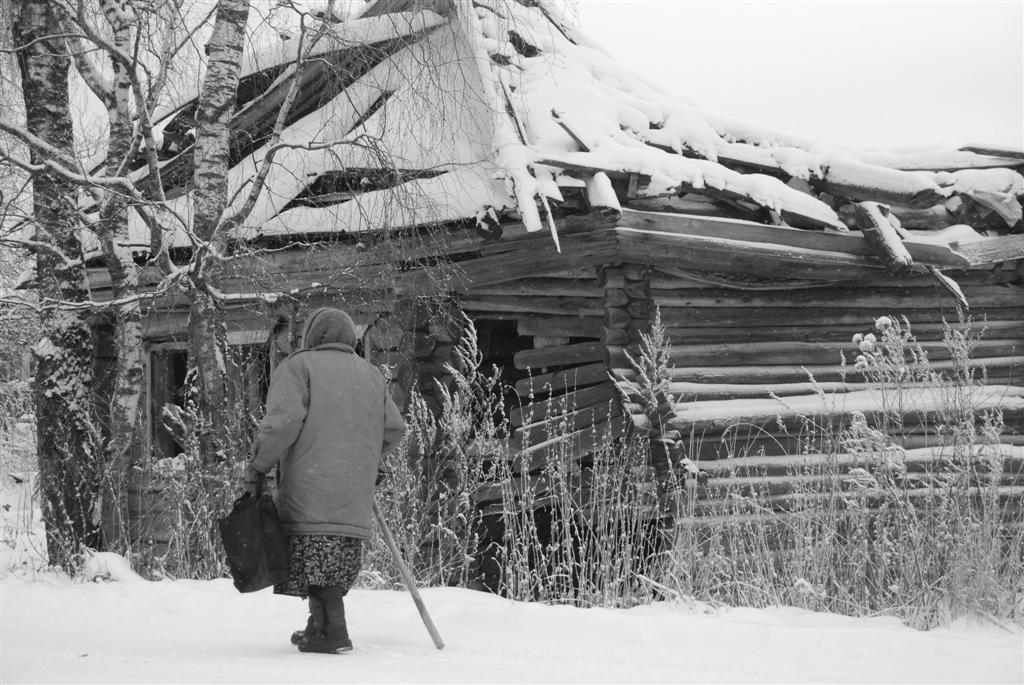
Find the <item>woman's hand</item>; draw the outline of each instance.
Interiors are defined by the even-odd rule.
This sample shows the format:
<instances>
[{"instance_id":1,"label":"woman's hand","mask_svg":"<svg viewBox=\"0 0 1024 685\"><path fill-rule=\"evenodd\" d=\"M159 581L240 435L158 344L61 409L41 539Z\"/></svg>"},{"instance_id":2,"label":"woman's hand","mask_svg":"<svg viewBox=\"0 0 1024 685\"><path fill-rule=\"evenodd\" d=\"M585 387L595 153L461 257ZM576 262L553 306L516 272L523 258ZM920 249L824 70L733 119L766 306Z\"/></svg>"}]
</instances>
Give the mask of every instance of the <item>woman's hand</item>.
<instances>
[{"instance_id":1,"label":"woman's hand","mask_svg":"<svg viewBox=\"0 0 1024 685\"><path fill-rule=\"evenodd\" d=\"M258 497L262 494L266 475L256 470L252 465L248 465L245 474L245 492L249 494L253 497Z\"/></svg>"}]
</instances>

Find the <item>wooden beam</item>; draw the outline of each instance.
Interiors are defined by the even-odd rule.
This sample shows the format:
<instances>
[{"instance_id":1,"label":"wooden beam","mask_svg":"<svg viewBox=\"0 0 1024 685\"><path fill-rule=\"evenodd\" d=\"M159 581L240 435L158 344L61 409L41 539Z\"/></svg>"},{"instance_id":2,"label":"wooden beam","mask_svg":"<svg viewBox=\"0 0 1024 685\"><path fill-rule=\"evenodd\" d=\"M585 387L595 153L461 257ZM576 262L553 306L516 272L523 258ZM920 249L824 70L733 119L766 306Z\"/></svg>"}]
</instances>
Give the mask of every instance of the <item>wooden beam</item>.
<instances>
[{"instance_id":1,"label":"wooden beam","mask_svg":"<svg viewBox=\"0 0 1024 685\"><path fill-rule=\"evenodd\" d=\"M998 157L1009 160L1019 160L1024 162L1024 150L981 146L973 146L969 145L959 148L961 151L972 152L979 155Z\"/></svg>"},{"instance_id":2,"label":"wooden beam","mask_svg":"<svg viewBox=\"0 0 1024 685\"><path fill-rule=\"evenodd\" d=\"M891 316L904 315L912 322L940 322L944 317L948 320L956 321L956 309L950 306L944 309L937 307L905 309L901 312L895 311L893 307L884 306L847 309L834 305L830 307L776 307L768 311L761 307L723 307L714 305L705 307L660 307L662 322L671 328L739 327L771 325L780 326L860 325L865 329L861 332L869 332L875 319L884 315ZM1017 307L992 307L984 312L990 320L1009 322L1024 319L1024 305Z\"/></svg>"},{"instance_id":3,"label":"wooden beam","mask_svg":"<svg viewBox=\"0 0 1024 685\"><path fill-rule=\"evenodd\" d=\"M860 202L855 205L856 223L862 234L873 247L892 275L899 275L908 271L914 260L905 246L896 228L890 219L890 212L888 207L875 202Z\"/></svg>"},{"instance_id":4,"label":"wooden beam","mask_svg":"<svg viewBox=\"0 0 1024 685\"><path fill-rule=\"evenodd\" d=\"M565 120L563 113L556 109L552 109L551 114L552 118L577 145L582 152L589 152L591 148L572 128Z\"/></svg>"},{"instance_id":5,"label":"wooden beam","mask_svg":"<svg viewBox=\"0 0 1024 685\"><path fill-rule=\"evenodd\" d=\"M838 292L859 292L865 289L887 289L900 288L909 291L934 288L936 284L929 274L916 273L896 278L885 276L868 280L820 281L776 278L772 279L730 279L719 274L692 270L674 269L670 271L664 266L652 271L651 284L652 289L693 292L716 290L726 293L740 294L746 292L757 295L791 290L822 291L834 289ZM944 271L959 282L966 293L971 294L973 288L998 285L1005 287L1021 287L1024 281L1013 269L984 267L974 269L948 270Z\"/></svg>"},{"instance_id":6,"label":"wooden beam","mask_svg":"<svg viewBox=\"0 0 1024 685\"><path fill-rule=\"evenodd\" d=\"M520 451L520 457L524 458L537 453L550 450L569 451L575 456L580 457L598 447L607 439L613 439L625 434L629 420L625 417L617 417L605 422L586 427L574 432L553 437L543 442L528 446Z\"/></svg>"},{"instance_id":7,"label":"wooden beam","mask_svg":"<svg viewBox=\"0 0 1024 685\"><path fill-rule=\"evenodd\" d=\"M773 396L781 397L812 394L820 390L827 393L846 392L865 388L865 384L837 382L827 382L813 383L809 382L746 384L740 383L698 383L681 381L668 384L668 393L679 402L688 402L710 400L721 400L745 398L769 398Z\"/></svg>"},{"instance_id":8,"label":"wooden beam","mask_svg":"<svg viewBox=\"0 0 1024 685\"><path fill-rule=\"evenodd\" d=\"M569 433L574 433L589 426L622 416L622 407L614 400L610 400L566 414L559 415L550 419L518 427L514 432L514 437L523 444L527 446L547 441L552 437L551 433L558 435Z\"/></svg>"},{"instance_id":9,"label":"wooden beam","mask_svg":"<svg viewBox=\"0 0 1024 685\"><path fill-rule=\"evenodd\" d=\"M472 295L477 297L488 296L501 296L532 297L538 296L557 297L593 298L598 301L602 296L602 290L597 284L593 277L588 280L569 279L550 277L530 278L509 282L480 286L473 289Z\"/></svg>"},{"instance_id":10,"label":"wooden beam","mask_svg":"<svg viewBox=\"0 0 1024 685\"><path fill-rule=\"evenodd\" d=\"M588 298L566 297L479 296L469 294L458 298L464 309L485 312L503 312L533 314L600 316L603 312L600 300Z\"/></svg>"},{"instance_id":11,"label":"wooden beam","mask_svg":"<svg viewBox=\"0 0 1024 685\"><path fill-rule=\"evenodd\" d=\"M506 245L504 252L458 262L445 269L454 268L461 278L451 284L454 289L465 291L475 286L498 283L543 275L553 272L582 267L592 267L618 259L618 251L614 233L609 231L596 231L587 233L561 235L561 253L557 252L548 237L544 236L510 246ZM396 292L407 294L419 294L430 282L431 276L440 269L434 267L409 272L400 276L396 285Z\"/></svg>"},{"instance_id":12,"label":"wooden beam","mask_svg":"<svg viewBox=\"0 0 1024 685\"><path fill-rule=\"evenodd\" d=\"M755 476L759 474L778 475L804 472L808 470L821 469L834 465L843 471L847 471L851 468L864 465L872 460L871 456L846 453L832 454L802 454L740 457L702 462L699 466L714 476L723 476L727 474ZM918 472L939 461L951 458L953 449L947 446L934 446L905 450L900 457L901 463L911 471ZM994 456L998 454L1008 462L1009 471L1015 472L1024 467L1024 448L1012 445L985 445L974 448L975 457L987 454Z\"/></svg>"},{"instance_id":13,"label":"wooden beam","mask_svg":"<svg viewBox=\"0 0 1024 685\"><path fill-rule=\"evenodd\" d=\"M527 315L517 317L517 331L519 335L530 336L542 335L547 336L563 336L599 339L602 335L603 325L603 318L591 316L555 316Z\"/></svg>"},{"instance_id":14,"label":"wooden beam","mask_svg":"<svg viewBox=\"0 0 1024 685\"><path fill-rule=\"evenodd\" d=\"M514 366L519 369L539 369L544 367L557 366L578 365L591 362L602 361L605 355L605 349L603 344L599 342L581 343L559 346L539 348L519 351L514 356Z\"/></svg>"},{"instance_id":15,"label":"wooden beam","mask_svg":"<svg viewBox=\"0 0 1024 685\"><path fill-rule=\"evenodd\" d=\"M760 342L783 341L847 342L857 333L875 332L870 317L865 315L861 323L835 324L830 321L825 321L803 325L752 325L740 327L696 327L683 324L667 326L666 331L671 344ZM977 331L985 330L984 338L996 338L1024 340L1024 320L995 321L982 321L985 312L976 312ZM917 340L922 342L942 339L944 328L942 323L932 323L913 320L911 330ZM762 324L772 318L767 313ZM642 327L637 331L650 332Z\"/></svg>"},{"instance_id":16,"label":"wooden beam","mask_svg":"<svg viewBox=\"0 0 1024 685\"><path fill-rule=\"evenodd\" d=\"M787 340L775 342L759 342L671 345L668 351L670 363L679 366L739 366L747 364L753 367L764 367L776 365L788 365L796 361L804 365L816 365L839 364L843 355L850 365L859 353L857 346L848 341L842 342L812 342ZM984 339L977 342L973 354L980 357L1008 357L1019 354L1024 361L1024 339ZM944 342L922 341L918 344L927 353L929 361L949 360L951 355Z\"/></svg>"},{"instance_id":17,"label":"wooden beam","mask_svg":"<svg viewBox=\"0 0 1024 685\"><path fill-rule=\"evenodd\" d=\"M874 249L862 236L855 233L842 233L827 231L814 231L767 225L744 221L663 213L641 212L624 208L619 226L684 236L724 239L749 243L773 245L797 249L809 259L813 258L812 252L836 253L849 256L874 256ZM971 262L947 246L910 240L905 241L907 249L915 261L936 266L958 268L971 266ZM757 244L754 249L763 250L768 249Z\"/></svg>"},{"instance_id":18,"label":"wooden beam","mask_svg":"<svg viewBox=\"0 0 1024 685\"><path fill-rule=\"evenodd\" d=\"M533 423L543 421L549 416L558 415L611 401L618 401L619 393L613 384L610 382L573 391L545 400L527 404L512 410L510 414L510 420L513 426L521 426L524 422Z\"/></svg>"},{"instance_id":19,"label":"wooden beam","mask_svg":"<svg viewBox=\"0 0 1024 685\"><path fill-rule=\"evenodd\" d=\"M838 364L824 365L792 365L675 367L669 371L669 382L736 383L741 379L753 383L809 382L809 374L817 380L838 380L842 372L846 373L847 380L863 381L861 374L849 366L844 369ZM1018 355L993 358L979 358L972 360L970 367L979 371L983 367L988 369L990 378L1002 378L1015 369L1018 380L1021 373L1021 359ZM938 360L930 363L931 370L940 371L948 371L954 368L954 361Z\"/></svg>"},{"instance_id":20,"label":"wooden beam","mask_svg":"<svg viewBox=\"0 0 1024 685\"><path fill-rule=\"evenodd\" d=\"M516 383L515 388L520 397L538 393L558 392L562 390L578 388L603 382L608 380L607 368L603 362L598 362L551 373L543 374L524 379Z\"/></svg>"},{"instance_id":21,"label":"wooden beam","mask_svg":"<svg viewBox=\"0 0 1024 685\"><path fill-rule=\"evenodd\" d=\"M876 258L837 252L830 252L710 237L686 236L643 230L621 228L616 230L620 237L620 252L624 261L686 269L691 268L772 277L782 273L790 277L817 278L823 280L852 279L865 277L872 272L880 273L883 267Z\"/></svg>"},{"instance_id":22,"label":"wooden beam","mask_svg":"<svg viewBox=\"0 0 1024 685\"><path fill-rule=\"evenodd\" d=\"M718 288L686 289L665 288L666 283L661 280L651 291L652 298L660 307L719 307L800 308L809 307L813 308L872 309L890 308L894 311L906 311L912 309L948 308L948 299L945 292L931 284L929 288L885 287L865 287L854 289L835 287L788 291L744 291ZM994 285L964 288L973 308L1024 306L1024 287Z\"/></svg>"},{"instance_id":23,"label":"wooden beam","mask_svg":"<svg viewBox=\"0 0 1024 685\"><path fill-rule=\"evenodd\" d=\"M967 261L970 266L975 267L1024 259L1024 234L1016 234L987 238L958 245L956 249Z\"/></svg>"}]
</instances>

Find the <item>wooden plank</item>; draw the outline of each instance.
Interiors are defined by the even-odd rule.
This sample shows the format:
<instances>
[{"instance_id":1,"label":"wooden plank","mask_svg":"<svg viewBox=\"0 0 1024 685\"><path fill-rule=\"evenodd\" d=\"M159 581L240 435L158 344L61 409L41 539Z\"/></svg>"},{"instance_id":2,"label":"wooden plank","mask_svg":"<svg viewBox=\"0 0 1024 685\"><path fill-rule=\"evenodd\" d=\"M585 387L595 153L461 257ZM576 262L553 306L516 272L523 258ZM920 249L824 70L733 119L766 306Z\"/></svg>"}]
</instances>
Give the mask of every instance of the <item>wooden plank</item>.
<instances>
[{"instance_id":1,"label":"wooden plank","mask_svg":"<svg viewBox=\"0 0 1024 685\"><path fill-rule=\"evenodd\" d=\"M531 297L494 295L482 296L475 294L462 295L459 301L465 310L488 312L504 312L530 314L601 316L603 312L601 300L592 298L535 296Z\"/></svg>"},{"instance_id":2,"label":"wooden plank","mask_svg":"<svg viewBox=\"0 0 1024 685\"><path fill-rule=\"evenodd\" d=\"M556 450L560 452L568 452L579 457L601 445L606 439L619 437L625 434L629 421L627 417L617 417L605 422L586 427L578 431L554 437L549 440L526 447L520 453L520 457L524 458L551 450Z\"/></svg>"},{"instance_id":3,"label":"wooden plank","mask_svg":"<svg viewBox=\"0 0 1024 685\"><path fill-rule=\"evenodd\" d=\"M516 281L475 287L470 294L475 297L494 296L506 296L529 297L541 296L546 297L564 297L601 299L603 291L598 285L594 276L587 280L578 280L551 276L542 278L528 278Z\"/></svg>"},{"instance_id":4,"label":"wooden plank","mask_svg":"<svg viewBox=\"0 0 1024 685\"><path fill-rule=\"evenodd\" d=\"M884 268L877 258L873 257L792 247L719 238L677 235L659 232L621 228L616 230L620 237L620 252L622 260L662 267L729 272L770 277L783 273L790 277L829 280L855 279L867 277L872 273L884 273Z\"/></svg>"},{"instance_id":5,"label":"wooden plank","mask_svg":"<svg viewBox=\"0 0 1024 685\"><path fill-rule=\"evenodd\" d=\"M532 423L543 421L550 415L558 415L611 401L619 401L619 392L611 382L570 392L550 399L532 403L513 409L510 413L510 420L513 426L523 425L524 421Z\"/></svg>"},{"instance_id":6,"label":"wooden plank","mask_svg":"<svg viewBox=\"0 0 1024 685\"><path fill-rule=\"evenodd\" d=\"M514 366L519 369L536 369L553 366L578 365L591 362L603 361L605 354L605 348L603 344L598 342L592 342L524 350L517 352L514 356Z\"/></svg>"},{"instance_id":7,"label":"wooden plank","mask_svg":"<svg viewBox=\"0 0 1024 685\"><path fill-rule=\"evenodd\" d=\"M836 253L853 256L875 256L874 247L860 234L829 231L811 231L744 221L662 213L642 212L624 209L619 226L686 237L729 240L756 244L758 250L770 254L770 250L764 246L775 245L778 253L784 253L783 248L792 248L811 258L814 252ZM916 241L905 240L906 248L915 261L942 267L969 267L971 263L948 246Z\"/></svg>"},{"instance_id":8,"label":"wooden plank","mask_svg":"<svg viewBox=\"0 0 1024 685\"><path fill-rule=\"evenodd\" d=\"M814 365L732 366L710 367L676 367L669 370L670 382L735 383L740 379L754 383L799 382L808 380L808 374L813 375L816 380L838 380L842 370L839 364L832 365ZM972 368L979 369L983 367L993 372L1005 370L1015 370L1018 375L1024 372L1021 356L1010 356L995 358L981 358L972 360ZM947 371L954 367L952 361L936 361L929 364L934 371ZM860 381L862 376L854 370L851 365L844 370L848 379ZM989 373L993 377L1002 377L1003 374Z\"/></svg>"},{"instance_id":9,"label":"wooden plank","mask_svg":"<svg viewBox=\"0 0 1024 685\"><path fill-rule=\"evenodd\" d=\"M396 292L403 294L418 294L442 273L447 273L453 265L459 277L450 283L453 290L465 290L478 286L539 276L552 272L583 267L591 267L617 260L618 250L613 232L596 231L591 233L572 235L560 235L561 253L557 252L547 236L522 242L506 253L491 255L457 262L450 266L419 269L403 274L396 279Z\"/></svg>"},{"instance_id":10,"label":"wooden plank","mask_svg":"<svg viewBox=\"0 0 1024 685\"><path fill-rule=\"evenodd\" d=\"M668 393L678 402L687 402L703 400L718 400L744 398L768 398L772 396L783 397L797 395L806 395L820 391L828 393L846 392L866 388L864 384L836 382L825 382L769 383L761 384L699 383L681 381L668 384Z\"/></svg>"},{"instance_id":11,"label":"wooden plank","mask_svg":"<svg viewBox=\"0 0 1024 685\"><path fill-rule=\"evenodd\" d=\"M622 409L618 402L609 400L570 413L552 417L543 421L521 426L515 429L514 436L525 447L547 441L554 435L560 435L566 433L573 433L592 425L602 423L610 418L616 418L623 415Z\"/></svg>"},{"instance_id":12,"label":"wooden plank","mask_svg":"<svg viewBox=\"0 0 1024 685\"><path fill-rule=\"evenodd\" d=\"M835 454L797 454L739 457L700 463L700 467L713 475L724 477L728 475L776 475L790 473L799 473L809 470L837 469L845 471L855 467L872 464L876 461L876 457L847 453ZM951 457L953 449L945 445L905 450L899 457L900 463L910 470L919 471L941 459ZM994 457L998 454L1005 469L1013 474L1024 468L1024 447L1013 445L984 446L978 445L974 451L976 456L984 454Z\"/></svg>"},{"instance_id":13,"label":"wooden plank","mask_svg":"<svg viewBox=\"0 0 1024 685\"><path fill-rule=\"evenodd\" d=\"M963 244L957 246L957 251L965 257L971 266L979 266L1017 260L1024 258L1024 234L1018 234L994 237Z\"/></svg>"},{"instance_id":14,"label":"wooden plank","mask_svg":"<svg viewBox=\"0 0 1024 685\"><path fill-rule=\"evenodd\" d=\"M808 493L791 493L775 495L758 499L759 506L767 506L774 510L789 511L798 511L806 509L820 510L822 503L833 502L842 507L844 498L832 492L812 492ZM1002 506L1009 504L1015 507L1014 512L1019 512L1019 503L1024 496L1024 486L1000 486L996 489L997 501ZM933 488L909 488L902 491L904 497L917 505L934 500L936 494ZM700 516L705 513L723 514L721 500L698 499L692 512ZM964 488L964 495L980 498L986 495L987 489L978 487Z\"/></svg>"},{"instance_id":15,"label":"wooden plank","mask_svg":"<svg viewBox=\"0 0 1024 685\"><path fill-rule=\"evenodd\" d=\"M847 342L854 334L875 332L870 317L866 317L862 324L834 324L826 320L818 324L798 325L727 327L666 326L666 335L671 344L724 342L735 343L746 341L756 342L789 341ZM984 338L1024 339L1024 320L994 321L984 321L984 312L976 312L976 331L984 331ZM912 322L911 331L918 341L934 341L942 339L944 328L943 323L930 323ZM632 330L649 333L649 327L641 326ZM770 314L766 314L766 320L770 320Z\"/></svg>"},{"instance_id":16,"label":"wooden plank","mask_svg":"<svg viewBox=\"0 0 1024 685\"><path fill-rule=\"evenodd\" d=\"M891 274L898 275L907 271L913 262L913 259L903 242L899 234L889 218L889 208L876 202L860 202L855 205L856 223L863 237L870 243L886 265Z\"/></svg>"},{"instance_id":17,"label":"wooden plank","mask_svg":"<svg viewBox=\"0 0 1024 685\"><path fill-rule=\"evenodd\" d=\"M944 317L951 321L957 321L956 308L913 308L896 311L890 307L861 308L848 310L837 304L830 308L822 307L797 308L729 307L664 307L660 309L662 322L670 328L731 327L762 325L770 322L778 326L858 325L864 326L863 332L869 331L878 317L904 315L911 321L940 322ZM985 312L989 319L1008 322L1024 320L1024 306L989 308Z\"/></svg>"},{"instance_id":18,"label":"wooden plank","mask_svg":"<svg viewBox=\"0 0 1024 685\"><path fill-rule=\"evenodd\" d=\"M1008 166L1011 164L1005 164L1010 160L1014 160L1018 163L1024 163L1024 150L1016 149L968 145L958 148L962 151L971 152L980 155L1000 158L999 162L1004 162L998 166Z\"/></svg>"},{"instance_id":19,"label":"wooden plank","mask_svg":"<svg viewBox=\"0 0 1024 685\"><path fill-rule=\"evenodd\" d=\"M743 291L720 288L709 288L685 290L664 288L664 281L651 289L651 300L663 307L728 307L789 308L806 307L855 309L864 308L874 309L889 308L899 311L910 309L946 308L950 306L948 295L932 281L929 288L896 288L890 287L849 289L834 287L781 292ZM973 309L988 307L1019 307L1024 300L1024 287L1008 285L990 285L963 289Z\"/></svg>"},{"instance_id":20,"label":"wooden plank","mask_svg":"<svg viewBox=\"0 0 1024 685\"><path fill-rule=\"evenodd\" d=\"M746 281L741 278L727 280L720 275L699 270L672 269L662 267L653 271L651 277L651 287L655 289L680 290L718 289L736 292L752 292L759 293L798 289L809 291L831 289L856 292L862 289L897 288L909 289L932 288L936 285L933 278L927 273L911 274L901 277L892 277L879 273L870 279L838 281L798 279L767 278ZM994 268L990 266L971 269L946 269L943 273L955 279L968 294L976 286L1016 284L1019 288L1021 277L1011 268Z\"/></svg>"},{"instance_id":21,"label":"wooden plank","mask_svg":"<svg viewBox=\"0 0 1024 685\"><path fill-rule=\"evenodd\" d=\"M591 385L608 380L607 369L603 362L598 362L551 373L543 374L524 379L516 383L515 389L520 396L525 396L535 393L557 392L563 390Z\"/></svg>"},{"instance_id":22,"label":"wooden plank","mask_svg":"<svg viewBox=\"0 0 1024 685\"><path fill-rule=\"evenodd\" d=\"M591 338L597 339L601 337L603 326L603 318L590 316L554 316L527 315L517 317L517 331L519 335L528 336L561 336Z\"/></svg>"},{"instance_id":23,"label":"wooden plank","mask_svg":"<svg viewBox=\"0 0 1024 685\"><path fill-rule=\"evenodd\" d=\"M679 403L675 407L675 415L667 422L673 427L684 431L694 430L722 431L732 425L756 425L769 423L799 426L805 417L831 417L843 422L850 413L859 412L869 419L876 416L884 416L898 406L904 416L916 421L943 411L951 400L939 389L923 387L906 390L896 397L899 391L893 390L886 394L876 390L828 395L811 395L790 397L783 400L739 400ZM978 412L998 407L1006 417L1024 416L1024 388L999 386L974 389L972 394L963 400L970 402L973 410Z\"/></svg>"},{"instance_id":24,"label":"wooden plank","mask_svg":"<svg viewBox=\"0 0 1024 685\"><path fill-rule=\"evenodd\" d=\"M840 363L842 355L851 364L859 353L857 347L850 342L822 342L781 341L777 342L762 342L671 345L669 349L670 363L680 366L749 365L755 366L786 365L797 361L806 365ZM1021 356L1024 366L1024 339L983 339L977 343L974 355L982 357L1005 357L1015 355ZM923 341L918 344L927 353L929 361L946 360L952 355L943 342Z\"/></svg>"}]
</instances>

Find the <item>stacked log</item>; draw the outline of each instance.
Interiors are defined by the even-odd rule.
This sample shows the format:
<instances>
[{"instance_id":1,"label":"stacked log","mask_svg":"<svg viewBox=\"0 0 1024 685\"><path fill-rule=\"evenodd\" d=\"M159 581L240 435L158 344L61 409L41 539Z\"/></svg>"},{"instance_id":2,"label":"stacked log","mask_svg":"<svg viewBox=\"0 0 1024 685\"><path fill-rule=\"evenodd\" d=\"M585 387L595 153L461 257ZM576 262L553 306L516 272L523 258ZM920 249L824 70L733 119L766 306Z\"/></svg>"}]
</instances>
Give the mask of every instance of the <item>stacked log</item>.
<instances>
[{"instance_id":1,"label":"stacked log","mask_svg":"<svg viewBox=\"0 0 1024 685\"><path fill-rule=\"evenodd\" d=\"M627 422L608 374L606 346L602 338L606 327L606 290L591 267L555 270L542 276L477 286L459 299L472 318L514 320L521 341L532 345L514 353L515 390L521 404L509 411L514 445L511 482L482 488L475 494L479 505L499 511L502 506L516 506L520 499L541 508L554 496L545 473L553 468L562 469L575 484L574 497L583 497L586 470L581 463L608 441L624 435ZM514 501L502 503L503 494ZM629 300L621 298L624 309Z\"/></svg>"},{"instance_id":2,"label":"stacked log","mask_svg":"<svg viewBox=\"0 0 1024 685\"><path fill-rule=\"evenodd\" d=\"M599 275L599 281L603 289L604 324L602 336L607 352L608 369L632 369L627 353L635 358L639 350L640 334L649 331L654 312L652 302L649 274L645 267L634 265L601 268Z\"/></svg>"},{"instance_id":3,"label":"stacked log","mask_svg":"<svg viewBox=\"0 0 1024 685\"><path fill-rule=\"evenodd\" d=\"M942 343L943 321L957 322L959 315L954 302L927 276L891 279L881 283L844 283L811 288L743 290L690 280L680 275L655 272L652 277L652 300L658 304L670 342L674 369L673 382L690 384L691 400L700 398L701 394L718 395L722 386L771 385L808 383L810 373L818 383L863 382L851 365L859 351L851 341L853 334L872 332L875 318L905 316L911 321L911 329L938 370L951 368L950 354ZM1010 281L1015 277L1012 270L956 273L971 306L972 317L986 333L974 352L974 364L986 368L993 382L1009 382L1019 377L1020 356L1024 343L1024 289Z\"/></svg>"},{"instance_id":4,"label":"stacked log","mask_svg":"<svg viewBox=\"0 0 1024 685\"><path fill-rule=\"evenodd\" d=\"M836 455L810 453L789 455L740 457L704 464L711 475L691 509L696 516L721 514L735 507L729 503L737 498L746 498L781 511L791 511L821 500L863 497L879 503L892 494L879 479L892 479L910 500L921 500L936 496L937 491L949 486L955 476L963 479L961 486L978 496L983 489L994 488L997 497L1005 501L1004 515L1011 518L1019 513L1019 498L1024 492L1024 447L1005 445L976 446L971 450L939 445L930 447L904 450L896 447L859 454L843 453ZM998 471L992 471L992 464L998 464Z\"/></svg>"},{"instance_id":5,"label":"stacked log","mask_svg":"<svg viewBox=\"0 0 1024 685\"><path fill-rule=\"evenodd\" d=\"M929 275L883 276L866 281L815 284L783 279L747 278L662 268L651 273L651 299L658 305L669 339L673 367L668 390L681 408L671 426L682 432L682 450L712 474L708 488L701 490L691 507L700 518L722 514L733 496L755 497L758 505L778 511L794 510L833 489L843 492L854 486L839 482L830 484L821 472L814 478L800 455L809 455L821 465L829 454L844 452L840 437L849 420L840 410L830 415L826 406L803 415L785 408L819 392L834 398L871 387L852 363L860 351L852 341L853 334L875 332L874 322L879 316L906 317L933 370L951 371L956 365L942 340L946 321L958 322L957 305ZM986 333L972 351L977 376L984 367L991 385L1009 384L1009 400L1024 382L1024 289L1015 264L993 269L951 272L969 301L973 318ZM892 448L906 450L914 463L948 448L950 437L913 406L895 422L901 428L889 438ZM1009 501L1024 491L1021 458L1017 453L998 481L999 496ZM1005 449L1021 449L1024 414L1013 407L1002 415L1010 427L1000 439ZM751 400L777 398L779 416L750 415ZM709 403L735 399L737 408L728 416L712 417ZM917 498L927 496L913 466L904 487Z\"/></svg>"}]
</instances>

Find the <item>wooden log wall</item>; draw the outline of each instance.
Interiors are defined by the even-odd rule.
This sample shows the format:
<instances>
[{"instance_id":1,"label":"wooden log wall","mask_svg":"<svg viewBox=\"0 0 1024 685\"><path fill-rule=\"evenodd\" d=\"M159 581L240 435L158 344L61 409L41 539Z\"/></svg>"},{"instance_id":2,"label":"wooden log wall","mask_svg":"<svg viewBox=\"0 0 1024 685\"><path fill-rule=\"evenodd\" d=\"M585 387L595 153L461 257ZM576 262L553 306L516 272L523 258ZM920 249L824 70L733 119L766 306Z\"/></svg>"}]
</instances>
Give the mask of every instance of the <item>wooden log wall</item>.
<instances>
[{"instance_id":1,"label":"wooden log wall","mask_svg":"<svg viewBox=\"0 0 1024 685\"><path fill-rule=\"evenodd\" d=\"M671 342L674 389L681 392L685 401L794 394L808 388L809 372L818 383L836 384L844 377L854 384L864 380L851 367L859 351L851 341L854 333L876 333L873 323L879 316L908 317L913 333L938 370L953 366L942 340L943 320L957 322L955 302L928 276L889 280L882 283L858 283L786 290L739 290L656 272L651 277L651 298L659 308ZM975 363L986 368L991 382L1024 384L1021 356L1024 351L1024 289L1012 268L1004 271L956 274L971 306L970 315L986 332L974 352ZM840 365L844 356L848 367Z\"/></svg>"},{"instance_id":2,"label":"wooden log wall","mask_svg":"<svg viewBox=\"0 0 1024 685\"><path fill-rule=\"evenodd\" d=\"M855 333L880 335L873 322L882 315L895 319L905 316L935 370L950 370L954 364L943 342L943 319L955 323L959 318L954 300L928 275L816 286L748 283L743 287L692 273L653 271L650 282L651 300L658 306L671 343L672 371L670 389L681 409L672 425L682 433L682 452L712 474L707 488L701 489L693 511L700 516L720 514L731 495L757 496L761 504L782 512L798 508L809 498L827 496L813 491L825 481L805 469L807 460L823 462L826 454L842 447L836 442L846 422L843 417L775 418L749 415L753 400L778 397L780 414L791 414L782 406L821 391L828 393L854 392L869 387L852 366L859 351L851 339ZM1000 496L1012 503L1007 512L1018 512L1024 491L1024 414L1019 407L1020 386L1024 386L1024 284L1018 264L1010 264L992 270L951 273L971 304L970 315L984 334L971 355L978 370L984 367L990 383L1013 386L1004 415L1008 427L1001 439L1003 449L1012 450L999 480ZM892 448L906 450L909 468L903 488L925 497L924 464L948 450L948 437L923 421L916 404L905 414L902 433L894 437ZM723 415L721 411L702 413L701 407L727 409L731 400L735 405L728 418L700 418ZM840 475L857 465L844 463Z\"/></svg>"},{"instance_id":3,"label":"wooden log wall","mask_svg":"<svg viewBox=\"0 0 1024 685\"><path fill-rule=\"evenodd\" d=\"M882 457L845 454L831 455L806 453L789 455L744 457L707 462L702 465L710 474L707 484L699 488L699 497L692 503L691 512L698 516L718 516L737 509L730 504L740 498L783 512L798 510L816 502L833 500L842 508L842 498L863 499L868 506L879 507L891 493L869 471L877 468ZM947 447L938 446L908 449L893 455L891 476L910 501L926 501L936 495L936 486L948 485L954 467L965 479L963 485L976 497L994 486L1005 521L1018 525L1024 493L1024 447L1008 445L985 446L986 456L970 463ZM999 454L999 472L991 471L995 453ZM982 447L975 452L981 456Z\"/></svg>"},{"instance_id":4,"label":"wooden log wall","mask_svg":"<svg viewBox=\"0 0 1024 685\"><path fill-rule=\"evenodd\" d=\"M627 353L635 359L638 352L641 334L649 331L654 312L652 303L649 270L636 264L602 268L600 275L604 299L604 316L603 340L607 351L608 365L611 369L631 369Z\"/></svg>"},{"instance_id":5,"label":"wooden log wall","mask_svg":"<svg viewBox=\"0 0 1024 685\"><path fill-rule=\"evenodd\" d=\"M607 311L608 297L605 277L589 267L560 270L543 276L477 287L459 299L462 306L473 320L513 320L523 348L514 354L516 404L508 409L518 458L514 468L521 472L506 489L507 493L530 491L537 506L542 506L549 494L547 481L540 475L549 459L570 459L569 469L577 480L586 478L578 461L608 438L623 435L627 424L608 374L608 349L604 337L611 324ZM483 506L500 507L501 487L482 488L476 497ZM620 285L615 301L625 305Z\"/></svg>"}]
</instances>

